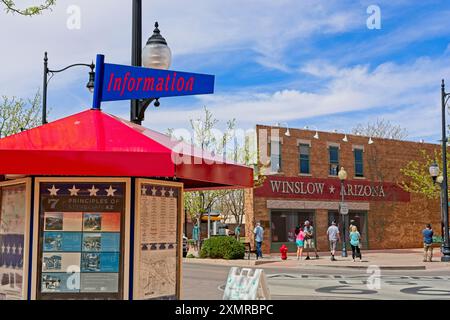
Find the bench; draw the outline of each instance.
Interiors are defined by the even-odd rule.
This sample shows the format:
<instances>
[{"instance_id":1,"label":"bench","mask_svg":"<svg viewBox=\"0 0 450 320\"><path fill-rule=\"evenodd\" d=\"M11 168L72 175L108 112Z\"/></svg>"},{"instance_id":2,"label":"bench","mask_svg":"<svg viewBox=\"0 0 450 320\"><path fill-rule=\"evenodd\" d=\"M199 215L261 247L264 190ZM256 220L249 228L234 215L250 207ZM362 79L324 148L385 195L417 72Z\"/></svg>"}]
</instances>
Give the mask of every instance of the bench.
<instances>
[{"instance_id":1,"label":"bench","mask_svg":"<svg viewBox=\"0 0 450 320\"><path fill-rule=\"evenodd\" d=\"M250 256L253 252L256 256L256 249L252 250L251 247L251 246L250 242L244 242L245 250L246 255L247 253L247 259L250 260Z\"/></svg>"}]
</instances>

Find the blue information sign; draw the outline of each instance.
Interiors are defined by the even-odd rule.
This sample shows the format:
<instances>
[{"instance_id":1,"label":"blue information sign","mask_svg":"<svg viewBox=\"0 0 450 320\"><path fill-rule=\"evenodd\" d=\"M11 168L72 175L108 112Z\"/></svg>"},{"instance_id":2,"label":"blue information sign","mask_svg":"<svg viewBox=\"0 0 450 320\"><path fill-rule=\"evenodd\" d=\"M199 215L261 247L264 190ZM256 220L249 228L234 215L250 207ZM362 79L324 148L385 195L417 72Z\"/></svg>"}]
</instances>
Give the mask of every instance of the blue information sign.
<instances>
[{"instance_id":1,"label":"blue information sign","mask_svg":"<svg viewBox=\"0 0 450 320\"><path fill-rule=\"evenodd\" d=\"M149 68L104 63L104 55L97 55L93 107L95 109L99 109L102 101L111 101L135 99L157 98L175 96L206 94L210 94L214 92L214 76L212 75L183 72L168 70L153 69Z\"/></svg>"}]
</instances>

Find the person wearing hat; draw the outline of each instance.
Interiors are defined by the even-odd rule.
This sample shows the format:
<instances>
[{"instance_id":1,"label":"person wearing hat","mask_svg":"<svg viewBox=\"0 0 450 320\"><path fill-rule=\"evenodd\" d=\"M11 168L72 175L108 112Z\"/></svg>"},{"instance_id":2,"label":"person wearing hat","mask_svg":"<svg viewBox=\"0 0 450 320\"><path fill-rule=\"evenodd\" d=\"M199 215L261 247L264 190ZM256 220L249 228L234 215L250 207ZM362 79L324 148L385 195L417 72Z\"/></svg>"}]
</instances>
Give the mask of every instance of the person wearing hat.
<instances>
[{"instance_id":1,"label":"person wearing hat","mask_svg":"<svg viewBox=\"0 0 450 320\"><path fill-rule=\"evenodd\" d=\"M338 241L340 241L340 236L338 227L336 226L336 222L334 221L333 220L327 231L327 235L329 240L331 255L331 261L336 261L335 257L336 246Z\"/></svg>"},{"instance_id":2,"label":"person wearing hat","mask_svg":"<svg viewBox=\"0 0 450 320\"><path fill-rule=\"evenodd\" d=\"M311 249L314 249L316 255L316 259L320 258L314 245L314 228L313 228L308 220L307 219L304 223L304 230L305 236L304 245L304 249L307 250L307 255L305 259L305 260L309 260L310 259L309 252Z\"/></svg>"}]
</instances>

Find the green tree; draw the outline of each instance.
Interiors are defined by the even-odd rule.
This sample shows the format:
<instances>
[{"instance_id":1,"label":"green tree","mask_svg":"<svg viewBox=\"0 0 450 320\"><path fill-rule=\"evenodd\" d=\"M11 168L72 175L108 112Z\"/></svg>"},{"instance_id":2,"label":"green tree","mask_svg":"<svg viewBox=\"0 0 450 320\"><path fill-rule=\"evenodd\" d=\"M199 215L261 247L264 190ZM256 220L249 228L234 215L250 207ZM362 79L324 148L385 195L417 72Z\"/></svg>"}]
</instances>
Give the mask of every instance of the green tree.
<instances>
[{"instance_id":1,"label":"green tree","mask_svg":"<svg viewBox=\"0 0 450 320\"><path fill-rule=\"evenodd\" d=\"M405 180L400 183L401 187L406 191L421 194L430 199L438 199L440 195L440 187L437 183L433 183L429 173L429 166L436 161L442 173L442 152L435 149L432 155L424 150L420 150L421 158L420 160L415 160L409 161L405 167L400 170L405 177ZM447 170L450 169L448 162L447 164ZM450 155L447 152L447 159Z\"/></svg>"},{"instance_id":2,"label":"green tree","mask_svg":"<svg viewBox=\"0 0 450 320\"><path fill-rule=\"evenodd\" d=\"M0 0L3 4L7 13L16 13L25 16L32 16L41 14L43 11L47 10L51 10L51 7L55 5L56 1L57 0L46 0L42 2L38 5L30 6L23 8L18 8L14 1L12 0Z\"/></svg>"},{"instance_id":3,"label":"green tree","mask_svg":"<svg viewBox=\"0 0 450 320\"><path fill-rule=\"evenodd\" d=\"M210 152L215 155L223 154L227 143L231 139L231 134L235 127L235 121L234 119L227 122L225 131L219 138L215 132L219 121L213 116L212 112L205 107L203 117L195 119L190 119L190 125L193 132L193 139L189 142L206 152ZM216 208L217 203L229 190L212 190L210 191L200 191L186 192L184 196L185 202L185 209L194 222L198 221L202 215ZM178 139L182 140L182 137L174 136L174 130L169 128L168 134Z\"/></svg>"},{"instance_id":4,"label":"green tree","mask_svg":"<svg viewBox=\"0 0 450 320\"><path fill-rule=\"evenodd\" d=\"M0 138L2 138L39 125L41 121L41 97L38 91L34 97L34 98L26 100L15 97L9 98L5 96L2 96L0 102Z\"/></svg>"}]
</instances>

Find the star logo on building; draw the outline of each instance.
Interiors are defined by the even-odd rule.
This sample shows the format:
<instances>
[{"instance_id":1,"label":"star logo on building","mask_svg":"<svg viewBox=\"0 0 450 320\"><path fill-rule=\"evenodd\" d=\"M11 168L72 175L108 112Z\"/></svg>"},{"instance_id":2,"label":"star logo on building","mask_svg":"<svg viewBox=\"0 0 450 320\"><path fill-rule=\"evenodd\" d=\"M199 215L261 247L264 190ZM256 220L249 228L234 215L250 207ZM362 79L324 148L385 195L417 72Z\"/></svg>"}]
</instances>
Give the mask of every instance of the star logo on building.
<instances>
[{"instance_id":1,"label":"star logo on building","mask_svg":"<svg viewBox=\"0 0 450 320\"><path fill-rule=\"evenodd\" d=\"M93 185L91 189L88 189L89 193L90 191L90 196L97 196L97 191L98 193L99 189L96 189L94 185Z\"/></svg>"},{"instance_id":2,"label":"star logo on building","mask_svg":"<svg viewBox=\"0 0 450 320\"><path fill-rule=\"evenodd\" d=\"M10 252L11 247L8 245L7 245L6 249L6 253L9 254Z\"/></svg>"},{"instance_id":3,"label":"star logo on building","mask_svg":"<svg viewBox=\"0 0 450 320\"><path fill-rule=\"evenodd\" d=\"M142 186L141 190L141 194L144 195L148 194L147 193L147 188L144 186Z\"/></svg>"},{"instance_id":4,"label":"star logo on building","mask_svg":"<svg viewBox=\"0 0 450 320\"><path fill-rule=\"evenodd\" d=\"M157 189L154 187L150 190L152 191L152 196L156 196Z\"/></svg>"},{"instance_id":5,"label":"star logo on building","mask_svg":"<svg viewBox=\"0 0 450 320\"><path fill-rule=\"evenodd\" d=\"M46 189L49 191L51 196L57 196L57 192L61 189L56 189L54 184L51 189Z\"/></svg>"},{"instance_id":6,"label":"star logo on building","mask_svg":"<svg viewBox=\"0 0 450 320\"><path fill-rule=\"evenodd\" d=\"M5 247L6 248L4 244L2 244L1 250L2 248L2 253L6 252L5 251Z\"/></svg>"},{"instance_id":7,"label":"star logo on building","mask_svg":"<svg viewBox=\"0 0 450 320\"><path fill-rule=\"evenodd\" d=\"M22 245L19 245L18 250L18 254L21 255L22 254L22 250L23 250L21 246Z\"/></svg>"},{"instance_id":8,"label":"star logo on building","mask_svg":"<svg viewBox=\"0 0 450 320\"><path fill-rule=\"evenodd\" d=\"M105 189L106 193L107 191L107 196L115 196L114 194L117 190L118 189L113 189L111 185L110 186L108 189Z\"/></svg>"},{"instance_id":9,"label":"star logo on building","mask_svg":"<svg viewBox=\"0 0 450 320\"><path fill-rule=\"evenodd\" d=\"M15 245L13 245L11 249L12 249L12 253L15 254L16 253L16 249L17 249Z\"/></svg>"},{"instance_id":10,"label":"star logo on building","mask_svg":"<svg viewBox=\"0 0 450 320\"><path fill-rule=\"evenodd\" d=\"M70 196L78 196L78 191L79 193L80 189L77 189L74 184L73 187L70 189L67 190L70 192Z\"/></svg>"},{"instance_id":11,"label":"star logo on building","mask_svg":"<svg viewBox=\"0 0 450 320\"><path fill-rule=\"evenodd\" d=\"M329 187L329 192L332 194L334 194L335 188L333 185Z\"/></svg>"},{"instance_id":12,"label":"star logo on building","mask_svg":"<svg viewBox=\"0 0 450 320\"><path fill-rule=\"evenodd\" d=\"M163 187L161 190L161 195L164 197L166 193L166 191Z\"/></svg>"},{"instance_id":13,"label":"star logo on building","mask_svg":"<svg viewBox=\"0 0 450 320\"><path fill-rule=\"evenodd\" d=\"M170 189L169 192L169 196L172 197L173 197L174 192L173 189Z\"/></svg>"}]
</instances>

